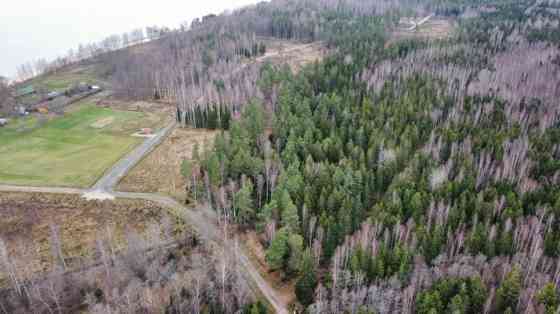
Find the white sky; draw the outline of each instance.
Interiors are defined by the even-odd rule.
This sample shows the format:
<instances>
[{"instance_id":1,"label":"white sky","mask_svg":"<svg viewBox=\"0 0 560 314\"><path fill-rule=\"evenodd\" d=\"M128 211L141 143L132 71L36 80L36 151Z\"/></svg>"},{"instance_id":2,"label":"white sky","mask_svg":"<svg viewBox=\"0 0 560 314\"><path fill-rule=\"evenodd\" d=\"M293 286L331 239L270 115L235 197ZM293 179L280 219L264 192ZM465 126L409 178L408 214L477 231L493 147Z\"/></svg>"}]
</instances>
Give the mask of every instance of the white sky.
<instances>
[{"instance_id":1,"label":"white sky","mask_svg":"<svg viewBox=\"0 0 560 314\"><path fill-rule=\"evenodd\" d=\"M80 43L97 42L112 34L119 34L130 31L136 28L154 25L172 27L177 27L182 23L210 13L218 14L227 9L237 8L249 4L260 2L255 0L105 0L3 0L4 4L0 10L0 75L11 77L15 75L15 69L20 64L43 57L49 60L65 53L71 48L76 49Z\"/></svg>"}]
</instances>

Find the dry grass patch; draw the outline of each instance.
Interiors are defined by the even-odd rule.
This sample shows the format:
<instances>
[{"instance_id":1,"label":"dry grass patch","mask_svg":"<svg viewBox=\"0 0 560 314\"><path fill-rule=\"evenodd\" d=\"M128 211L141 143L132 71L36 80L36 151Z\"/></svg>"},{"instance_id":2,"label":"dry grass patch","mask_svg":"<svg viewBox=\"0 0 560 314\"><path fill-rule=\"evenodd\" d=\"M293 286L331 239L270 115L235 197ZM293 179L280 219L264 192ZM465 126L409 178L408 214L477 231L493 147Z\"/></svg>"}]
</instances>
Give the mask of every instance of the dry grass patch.
<instances>
[{"instance_id":1,"label":"dry grass patch","mask_svg":"<svg viewBox=\"0 0 560 314\"><path fill-rule=\"evenodd\" d=\"M109 108L114 110L130 112L136 112L144 114L143 124L137 126L143 128L160 128L166 126L174 120L176 110L174 105L164 103L140 101L124 101L108 98L110 99L101 99L97 101L97 107ZM128 126L123 125L123 129Z\"/></svg>"},{"instance_id":2,"label":"dry grass patch","mask_svg":"<svg viewBox=\"0 0 560 314\"><path fill-rule=\"evenodd\" d=\"M404 23L400 25L392 32L391 37L387 44L387 46L397 41L411 39L441 40L450 37L455 27L454 22L448 19L433 18L413 30L407 30L411 25Z\"/></svg>"},{"instance_id":3,"label":"dry grass patch","mask_svg":"<svg viewBox=\"0 0 560 314\"><path fill-rule=\"evenodd\" d=\"M264 56L261 56L255 60L259 63L270 62L274 64L288 64L293 71L296 72L306 65L323 59L327 52L326 47L320 42L306 44L290 41L270 40L266 41L267 51Z\"/></svg>"},{"instance_id":4,"label":"dry grass patch","mask_svg":"<svg viewBox=\"0 0 560 314\"><path fill-rule=\"evenodd\" d=\"M215 131L198 129L189 129L177 128L150 154L125 177L118 185L118 190L131 192L160 193L169 195L178 198L184 198L185 194L184 188L185 186L184 180L180 172L180 168L181 164L184 159L191 159L195 143L198 143L201 153L206 146L210 149L214 139L219 131Z\"/></svg>"},{"instance_id":5,"label":"dry grass patch","mask_svg":"<svg viewBox=\"0 0 560 314\"><path fill-rule=\"evenodd\" d=\"M183 224L171 216L166 209L155 203L141 200L86 201L79 195L69 195L13 193L0 193L0 237L6 245L10 256L27 276L52 269L55 262L53 255L52 226L57 227L65 263L70 269L78 267L97 257L96 241L101 240L110 245L116 252L126 248L126 236L133 233L144 235L148 234L161 224L169 228L172 234L183 229ZM0 282L6 274L0 272Z\"/></svg>"}]
</instances>

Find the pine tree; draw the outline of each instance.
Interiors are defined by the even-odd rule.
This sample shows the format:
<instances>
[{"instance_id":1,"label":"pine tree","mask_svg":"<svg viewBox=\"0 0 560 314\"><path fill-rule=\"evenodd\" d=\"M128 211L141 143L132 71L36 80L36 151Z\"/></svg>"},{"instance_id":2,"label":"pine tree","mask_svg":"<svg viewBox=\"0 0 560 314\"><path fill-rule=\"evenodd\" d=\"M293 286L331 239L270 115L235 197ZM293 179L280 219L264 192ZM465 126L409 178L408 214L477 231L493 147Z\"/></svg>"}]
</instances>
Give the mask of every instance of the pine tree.
<instances>
[{"instance_id":1,"label":"pine tree","mask_svg":"<svg viewBox=\"0 0 560 314\"><path fill-rule=\"evenodd\" d=\"M313 303L315 289L317 285L317 279L315 271L314 263L312 254L310 249L307 249L304 253L302 259L302 264L299 278L296 283L295 290L296 296L298 300L302 305L307 306Z\"/></svg>"},{"instance_id":2,"label":"pine tree","mask_svg":"<svg viewBox=\"0 0 560 314\"><path fill-rule=\"evenodd\" d=\"M537 297L537 301L545 307L545 314L553 314L557 312L560 300L556 291L555 285L552 283L548 283L538 292Z\"/></svg>"},{"instance_id":3,"label":"pine tree","mask_svg":"<svg viewBox=\"0 0 560 314\"><path fill-rule=\"evenodd\" d=\"M451 300L451 302L449 306L449 313L454 314L466 314L466 305L464 300L462 296L460 295L455 295Z\"/></svg>"},{"instance_id":4,"label":"pine tree","mask_svg":"<svg viewBox=\"0 0 560 314\"><path fill-rule=\"evenodd\" d=\"M302 256L304 247L303 238L300 234L290 234L288 239L289 253L289 257L287 263L287 269L288 273L293 274L297 274L300 270L302 262Z\"/></svg>"},{"instance_id":5,"label":"pine tree","mask_svg":"<svg viewBox=\"0 0 560 314\"><path fill-rule=\"evenodd\" d=\"M288 228L293 232L299 233L300 228L299 225L299 218L296 206L294 205L288 192L285 190L283 191L281 205L282 203L282 209L281 218L282 226Z\"/></svg>"},{"instance_id":6,"label":"pine tree","mask_svg":"<svg viewBox=\"0 0 560 314\"><path fill-rule=\"evenodd\" d=\"M252 196L253 190L253 183L248 178L245 182L242 188L235 194L234 201L234 207L238 214L239 219L242 224L251 223L255 219L256 215L254 204Z\"/></svg>"},{"instance_id":7,"label":"pine tree","mask_svg":"<svg viewBox=\"0 0 560 314\"><path fill-rule=\"evenodd\" d=\"M284 228L278 230L270 246L266 252L266 260L271 270L279 270L284 268L286 258L288 257L289 251L288 243L289 233L288 229Z\"/></svg>"},{"instance_id":8,"label":"pine tree","mask_svg":"<svg viewBox=\"0 0 560 314\"><path fill-rule=\"evenodd\" d=\"M444 308L442 300L440 295L437 290L432 292L422 293L418 299L417 304L417 314L430 314L443 313Z\"/></svg>"},{"instance_id":9,"label":"pine tree","mask_svg":"<svg viewBox=\"0 0 560 314\"><path fill-rule=\"evenodd\" d=\"M498 310L504 312L509 308L510 310L515 311L518 301L521 290L521 275L519 269L514 268L506 277L498 289L496 293L496 305Z\"/></svg>"},{"instance_id":10,"label":"pine tree","mask_svg":"<svg viewBox=\"0 0 560 314\"><path fill-rule=\"evenodd\" d=\"M469 280L469 292L470 290L469 296L471 313L482 313L484 309L484 305L486 301L488 295L488 291L481 278L480 277L476 277Z\"/></svg>"}]
</instances>

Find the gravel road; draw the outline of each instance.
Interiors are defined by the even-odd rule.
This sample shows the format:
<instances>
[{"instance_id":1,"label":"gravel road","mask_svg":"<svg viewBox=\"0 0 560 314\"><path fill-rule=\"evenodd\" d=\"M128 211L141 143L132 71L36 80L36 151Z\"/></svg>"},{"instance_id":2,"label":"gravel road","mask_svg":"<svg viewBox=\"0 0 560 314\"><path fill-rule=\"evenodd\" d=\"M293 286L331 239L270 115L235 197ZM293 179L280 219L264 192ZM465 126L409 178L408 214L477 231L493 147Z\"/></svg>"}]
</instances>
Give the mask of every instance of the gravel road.
<instances>
[{"instance_id":1,"label":"gravel road","mask_svg":"<svg viewBox=\"0 0 560 314\"><path fill-rule=\"evenodd\" d=\"M118 162L110 169L106 173L102 178L98 180L92 188L92 190L111 191L126 174L130 170L158 145L162 142L169 133L175 126L175 121L155 134L155 136L146 140Z\"/></svg>"}]
</instances>

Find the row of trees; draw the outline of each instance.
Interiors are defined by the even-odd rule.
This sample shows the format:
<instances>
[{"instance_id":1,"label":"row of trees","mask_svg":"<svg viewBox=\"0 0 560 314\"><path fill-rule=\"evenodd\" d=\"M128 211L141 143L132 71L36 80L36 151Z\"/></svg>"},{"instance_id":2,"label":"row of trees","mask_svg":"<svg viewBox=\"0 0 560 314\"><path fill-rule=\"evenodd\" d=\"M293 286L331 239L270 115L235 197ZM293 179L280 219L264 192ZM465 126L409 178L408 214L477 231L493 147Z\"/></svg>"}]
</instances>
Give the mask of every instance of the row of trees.
<instances>
[{"instance_id":1,"label":"row of trees","mask_svg":"<svg viewBox=\"0 0 560 314\"><path fill-rule=\"evenodd\" d=\"M230 126L232 115L231 108L223 105L212 104L205 107L200 106L194 107L192 111L183 111L179 108L177 108L177 113L176 117L178 122L185 126L189 126L194 128L217 129L228 130Z\"/></svg>"},{"instance_id":2,"label":"row of trees","mask_svg":"<svg viewBox=\"0 0 560 314\"><path fill-rule=\"evenodd\" d=\"M121 34L117 34L111 35L98 42L84 44L80 44L76 49L72 48L64 55L52 60L48 60L44 58L40 58L34 61L25 63L18 66L16 70L16 79L19 81L24 81L40 75L55 72L66 66L82 61L94 59L108 53L148 41L153 41L169 34L172 31L166 27L151 26L144 29L140 28Z\"/></svg>"}]
</instances>

